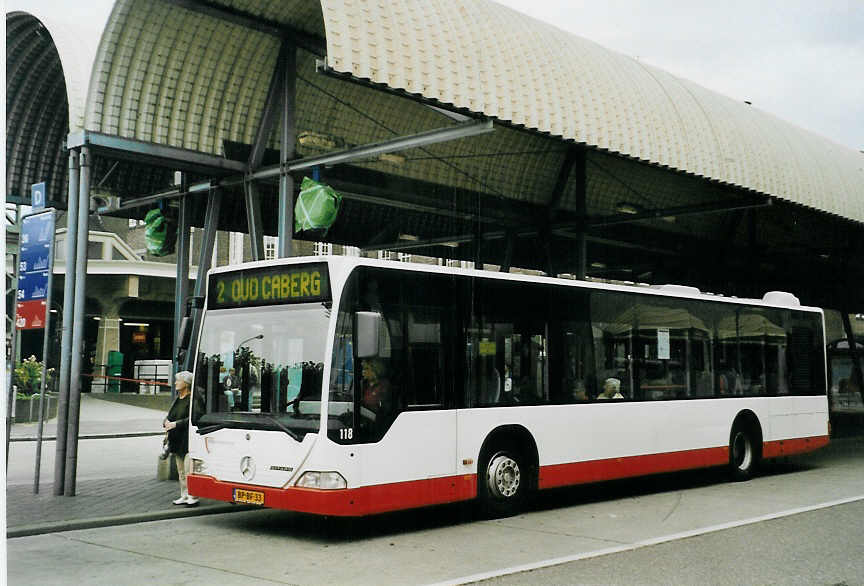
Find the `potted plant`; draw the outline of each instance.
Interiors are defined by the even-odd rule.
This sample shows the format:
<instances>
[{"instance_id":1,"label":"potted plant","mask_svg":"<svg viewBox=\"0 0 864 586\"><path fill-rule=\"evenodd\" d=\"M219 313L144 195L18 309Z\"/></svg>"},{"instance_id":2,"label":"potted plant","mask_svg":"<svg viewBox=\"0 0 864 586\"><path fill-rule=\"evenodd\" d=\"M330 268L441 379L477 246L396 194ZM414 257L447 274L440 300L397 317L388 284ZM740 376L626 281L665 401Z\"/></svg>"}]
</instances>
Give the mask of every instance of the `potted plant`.
<instances>
[{"instance_id":1,"label":"potted plant","mask_svg":"<svg viewBox=\"0 0 864 586\"><path fill-rule=\"evenodd\" d=\"M42 363L32 355L17 364L13 371L12 384L17 387L15 413L15 422L21 422L38 421L39 412L38 408L42 379ZM56 416L56 398L46 392L46 419ZM46 373L46 391L52 387L54 370L49 368Z\"/></svg>"}]
</instances>

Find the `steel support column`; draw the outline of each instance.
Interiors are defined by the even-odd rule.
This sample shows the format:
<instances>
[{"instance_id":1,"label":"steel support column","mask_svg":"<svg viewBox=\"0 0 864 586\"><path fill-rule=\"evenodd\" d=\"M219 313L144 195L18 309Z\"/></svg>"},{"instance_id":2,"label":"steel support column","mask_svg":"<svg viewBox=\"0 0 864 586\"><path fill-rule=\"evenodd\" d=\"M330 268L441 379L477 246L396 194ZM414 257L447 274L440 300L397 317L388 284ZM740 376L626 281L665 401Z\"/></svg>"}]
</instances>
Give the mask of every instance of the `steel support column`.
<instances>
[{"instance_id":1,"label":"steel support column","mask_svg":"<svg viewBox=\"0 0 864 586\"><path fill-rule=\"evenodd\" d=\"M7 392L6 415L6 470L8 470L9 456L9 449L12 426L12 421L14 417L15 401L16 396L15 391L15 385L11 385L11 374ZM19 330L16 326L15 317L17 314L17 305L12 313L10 349L10 368L13 370L20 354L19 348L20 342ZM21 205L16 204L14 224L18 226L18 243L17 250L14 256L13 267L17 267L20 260L20 237L21 215ZM16 292L15 298L17 303L18 275L19 270L13 270L11 275L13 286L11 290ZM7 214L7 221L11 220Z\"/></svg>"},{"instance_id":2,"label":"steel support column","mask_svg":"<svg viewBox=\"0 0 864 586\"><path fill-rule=\"evenodd\" d=\"M572 181L575 185L575 194L576 212L580 219L582 224L578 229L574 252L574 267L573 272L578 279L585 279L587 274L587 200L587 193L586 150L580 147L576 149L571 169Z\"/></svg>"},{"instance_id":3,"label":"steel support column","mask_svg":"<svg viewBox=\"0 0 864 586\"><path fill-rule=\"evenodd\" d=\"M290 46L290 42L286 40L282 44L270 82L266 99L248 161L248 170L255 170L260 167L279 111L279 107L283 100L282 93L285 88L284 79L286 56Z\"/></svg>"},{"instance_id":4,"label":"steel support column","mask_svg":"<svg viewBox=\"0 0 864 586\"><path fill-rule=\"evenodd\" d=\"M536 240L539 251L544 260L544 271L547 276L553 277L557 276L555 260L553 257L552 234L548 227L543 227L538 233L537 240Z\"/></svg>"},{"instance_id":5,"label":"steel support column","mask_svg":"<svg viewBox=\"0 0 864 586\"><path fill-rule=\"evenodd\" d=\"M212 252L216 239L219 215L221 207L222 193L221 189L216 189L208 199L205 217L205 222L198 265L198 271L193 293L195 297L203 298L206 292L207 278L207 272L211 266ZM198 308L192 308L192 331L189 348L184 364L184 369L192 371L195 360L195 352L199 335L202 311Z\"/></svg>"},{"instance_id":6,"label":"steel support column","mask_svg":"<svg viewBox=\"0 0 864 586\"><path fill-rule=\"evenodd\" d=\"M583 150L575 146L570 146L566 152L560 168L556 181L546 205L546 213L538 228L539 245L545 258L545 272L550 276L555 276L555 262L552 237L552 227L557 215L557 211L566 189L573 167ZM562 265L559 259L558 266Z\"/></svg>"},{"instance_id":7,"label":"steel support column","mask_svg":"<svg viewBox=\"0 0 864 586\"><path fill-rule=\"evenodd\" d=\"M475 228L473 242L473 258L474 268L478 270L484 270L484 265L482 255L483 234L479 220L475 220ZM478 208L478 218L480 214L480 210Z\"/></svg>"},{"instance_id":8,"label":"steel support column","mask_svg":"<svg viewBox=\"0 0 864 586\"><path fill-rule=\"evenodd\" d=\"M746 217L747 241L747 269L749 273L748 283L749 289L745 291L745 295L753 297L757 297L760 291L764 291L760 277L762 277L762 272L760 269L760 262L761 248L759 244L759 233L756 214L754 210L747 210L745 215Z\"/></svg>"},{"instance_id":9,"label":"steel support column","mask_svg":"<svg viewBox=\"0 0 864 586\"><path fill-rule=\"evenodd\" d=\"M180 342L179 335L179 328L185 313L185 306L189 287L190 235L191 196L185 194L180 201L178 223L178 234L176 246L176 255L177 259L175 285L174 332L174 340L173 357L177 357ZM176 374L178 365L175 359L172 363L172 377L170 383L174 381L173 375ZM172 397L176 394L172 384ZM182 181L185 185L185 175ZM207 251L213 252L212 248Z\"/></svg>"},{"instance_id":10,"label":"steel support column","mask_svg":"<svg viewBox=\"0 0 864 586\"><path fill-rule=\"evenodd\" d=\"M11 384L11 374L10 376L10 383L7 391L6 414L6 469L8 472L9 454L9 450L13 419L14 419L16 396L16 385ZM14 370L18 355L17 347L19 335L13 318L11 338L11 354L10 367ZM18 258L16 254L16 264Z\"/></svg>"},{"instance_id":11,"label":"steel support column","mask_svg":"<svg viewBox=\"0 0 864 586\"><path fill-rule=\"evenodd\" d=\"M261 210L260 195L258 187L253 181L249 181L244 184L244 192L247 216L247 222L251 243L252 258L256 261L264 260L264 255L263 232Z\"/></svg>"},{"instance_id":12,"label":"steel support column","mask_svg":"<svg viewBox=\"0 0 864 586\"><path fill-rule=\"evenodd\" d=\"M48 360L50 343L51 314L54 258L55 253L52 245L48 266L53 269L49 272L47 281L45 320L43 332L43 344L41 376L37 435L34 475L33 493L38 495L40 486L41 464L42 447L44 434L45 404L45 398L47 379ZM56 218L56 212L52 210L51 214Z\"/></svg>"},{"instance_id":13,"label":"steel support column","mask_svg":"<svg viewBox=\"0 0 864 586\"><path fill-rule=\"evenodd\" d=\"M293 160L296 134L295 122L296 84L296 45L286 44L282 53L282 115L280 149L279 207L278 220L278 249L277 254L279 258L291 257L293 250L292 242L294 221L293 210L294 179L288 172L288 162Z\"/></svg>"},{"instance_id":14,"label":"steel support column","mask_svg":"<svg viewBox=\"0 0 864 586\"><path fill-rule=\"evenodd\" d=\"M73 149L69 151L69 175L67 205L67 221L65 243L65 268L63 301L61 349L55 454L53 493L58 496L63 494L66 457L68 412L70 391L70 369L71 363L75 284L75 247L77 235L79 188L79 152Z\"/></svg>"},{"instance_id":15,"label":"steel support column","mask_svg":"<svg viewBox=\"0 0 864 586\"><path fill-rule=\"evenodd\" d=\"M513 255L517 238L515 230L511 229L506 232L506 243L504 257L500 268L500 272L509 273L511 268Z\"/></svg>"},{"instance_id":16,"label":"steel support column","mask_svg":"<svg viewBox=\"0 0 864 586\"><path fill-rule=\"evenodd\" d=\"M859 352L856 339L849 316L852 311L853 300L851 293L856 286L849 280L849 262L851 258L858 258L860 254L860 240L855 237L850 227L846 233L846 249L841 256L840 273L841 277L836 282L841 303L841 319L849 350L849 355L852 363L851 382L857 390L863 401L864 399L864 372L862 372L861 356Z\"/></svg>"},{"instance_id":17,"label":"steel support column","mask_svg":"<svg viewBox=\"0 0 864 586\"><path fill-rule=\"evenodd\" d=\"M286 88L285 80L287 55L293 46L289 40L284 40L281 47L271 79L266 100L259 123L248 162L248 169L250 173L258 169L261 165L280 105L284 102L283 93ZM247 224L250 237L253 260L260 260L264 259L263 234L259 189L250 175L244 183L244 192L247 216Z\"/></svg>"},{"instance_id":18,"label":"steel support column","mask_svg":"<svg viewBox=\"0 0 864 586\"><path fill-rule=\"evenodd\" d=\"M88 228L90 177L92 164L90 149L83 146L80 151L80 165L75 262L75 285L71 355L66 454L64 492L67 497L76 495L77 458L83 355L84 349L86 283L88 236Z\"/></svg>"},{"instance_id":19,"label":"steel support column","mask_svg":"<svg viewBox=\"0 0 864 586\"><path fill-rule=\"evenodd\" d=\"M841 314L841 317L845 336L848 344L850 358L852 365L851 379L854 383L854 388L857 388L863 402L864 400L864 373L862 373L862 366L856 340L849 317L849 311L848 304L844 298Z\"/></svg>"}]
</instances>

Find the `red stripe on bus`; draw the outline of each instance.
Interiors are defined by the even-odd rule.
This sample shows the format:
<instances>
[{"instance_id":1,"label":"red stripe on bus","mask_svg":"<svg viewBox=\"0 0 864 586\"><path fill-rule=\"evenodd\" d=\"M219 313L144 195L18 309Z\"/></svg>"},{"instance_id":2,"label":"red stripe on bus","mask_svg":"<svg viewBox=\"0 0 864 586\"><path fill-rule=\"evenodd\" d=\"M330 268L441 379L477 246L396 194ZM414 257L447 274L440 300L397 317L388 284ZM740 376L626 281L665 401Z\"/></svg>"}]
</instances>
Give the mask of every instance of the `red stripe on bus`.
<instances>
[{"instance_id":1,"label":"red stripe on bus","mask_svg":"<svg viewBox=\"0 0 864 586\"><path fill-rule=\"evenodd\" d=\"M829 435L804 438L798 438L768 442L763 443L763 458L767 459L796 454L811 452L826 446L829 444Z\"/></svg>"},{"instance_id":2,"label":"red stripe on bus","mask_svg":"<svg viewBox=\"0 0 864 586\"><path fill-rule=\"evenodd\" d=\"M189 492L196 496L229 502L233 501L234 488L264 492L264 506L306 513L337 516L360 516L467 500L477 497L477 476L472 474L368 486L342 490L324 490L292 487L283 489L219 481L208 476L190 474L187 478ZM540 468L538 488L544 489L684 470L726 465L730 459L728 446L545 466ZM828 435L764 442L762 452L765 459L813 451L829 444Z\"/></svg>"},{"instance_id":3,"label":"red stripe on bus","mask_svg":"<svg viewBox=\"0 0 864 586\"><path fill-rule=\"evenodd\" d=\"M726 465L729 460L729 450L727 446L719 447L589 461L547 466L541 467L538 485L541 489L596 482L692 469ZM763 442L762 457L766 459L789 455L807 453L825 446L829 443L829 436L817 436L813 437Z\"/></svg>"},{"instance_id":4,"label":"red stripe on bus","mask_svg":"<svg viewBox=\"0 0 864 586\"><path fill-rule=\"evenodd\" d=\"M189 493L196 496L229 502L233 501L234 488L264 492L264 506L306 513L339 516L360 516L412 508L469 500L476 496L476 475L463 475L423 480L377 485L341 490L326 490L292 487L283 489L233 483L219 481L211 477L189 474L187 480Z\"/></svg>"},{"instance_id":5,"label":"red stripe on bus","mask_svg":"<svg viewBox=\"0 0 864 586\"><path fill-rule=\"evenodd\" d=\"M596 482L697 468L703 468L727 464L729 460L728 447L721 447L606 459L546 466L541 467L538 484L541 489Z\"/></svg>"}]
</instances>

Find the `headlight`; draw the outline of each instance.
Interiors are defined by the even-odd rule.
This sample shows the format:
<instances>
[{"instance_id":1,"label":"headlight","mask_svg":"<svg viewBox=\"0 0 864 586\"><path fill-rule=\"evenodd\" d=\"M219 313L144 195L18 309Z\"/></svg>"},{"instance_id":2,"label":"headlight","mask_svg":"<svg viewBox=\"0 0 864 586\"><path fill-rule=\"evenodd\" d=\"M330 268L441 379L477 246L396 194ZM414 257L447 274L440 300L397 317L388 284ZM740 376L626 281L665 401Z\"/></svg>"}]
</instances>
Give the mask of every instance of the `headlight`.
<instances>
[{"instance_id":1,"label":"headlight","mask_svg":"<svg viewBox=\"0 0 864 586\"><path fill-rule=\"evenodd\" d=\"M205 460L197 459L192 458L191 461L191 468L193 474L203 474L207 469L207 467L204 461Z\"/></svg>"},{"instance_id":2,"label":"headlight","mask_svg":"<svg viewBox=\"0 0 864 586\"><path fill-rule=\"evenodd\" d=\"M326 472L308 471L303 474L297 482L296 486L305 488L328 489L347 489L347 483L343 476L337 472Z\"/></svg>"}]
</instances>

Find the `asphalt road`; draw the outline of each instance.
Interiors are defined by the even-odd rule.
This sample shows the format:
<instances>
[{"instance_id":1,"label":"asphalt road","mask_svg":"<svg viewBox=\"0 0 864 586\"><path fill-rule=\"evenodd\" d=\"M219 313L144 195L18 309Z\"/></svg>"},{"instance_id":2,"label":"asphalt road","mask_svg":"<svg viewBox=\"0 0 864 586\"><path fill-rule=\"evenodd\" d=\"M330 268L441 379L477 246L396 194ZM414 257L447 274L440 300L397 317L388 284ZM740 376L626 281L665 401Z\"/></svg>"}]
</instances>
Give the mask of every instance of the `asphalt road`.
<instances>
[{"instance_id":1,"label":"asphalt road","mask_svg":"<svg viewBox=\"0 0 864 586\"><path fill-rule=\"evenodd\" d=\"M537 584L600 584L641 585L670 584L731 585L761 584L854 586L864 584L864 557L861 546L864 542L864 500L818 510L683 539L615 554L602 556L488 580L482 583L498 585Z\"/></svg>"},{"instance_id":2,"label":"asphalt road","mask_svg":"<svg viewBox=\"0 0 864 586\"><path fill-rule=\"evenodd\" d=\"M354 521L328 520L279 511L263 510L8 539L9 584L347 584L418 584L478 581L528 584L864 584L864 565L860 551L864 535L864 455L859 442L850 452L835 451L775 468L747 483L727 483L718 471L700 471L549 492L527 512L511 519L479 520L469 506L453 506L407 512Z\"/></svg>"}]
</instances>

